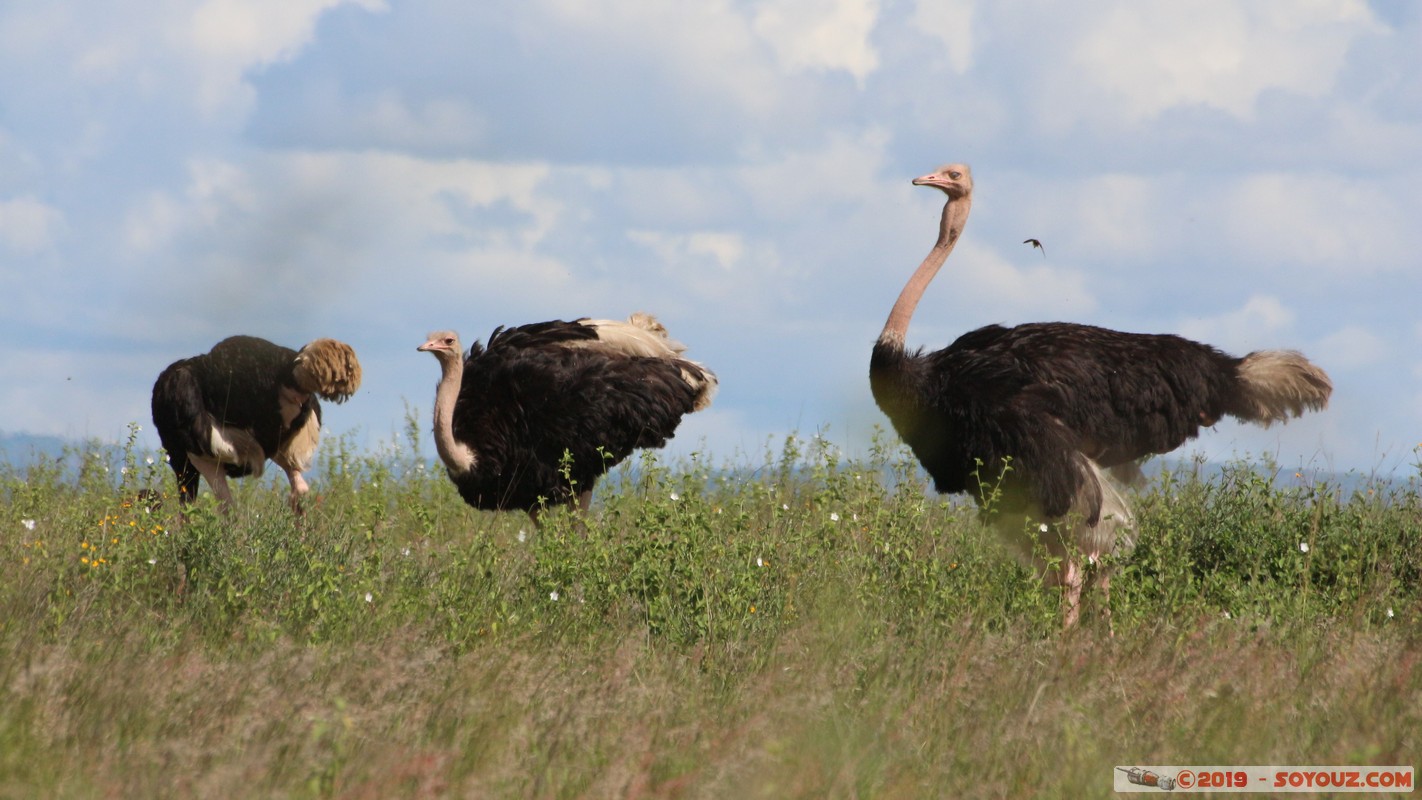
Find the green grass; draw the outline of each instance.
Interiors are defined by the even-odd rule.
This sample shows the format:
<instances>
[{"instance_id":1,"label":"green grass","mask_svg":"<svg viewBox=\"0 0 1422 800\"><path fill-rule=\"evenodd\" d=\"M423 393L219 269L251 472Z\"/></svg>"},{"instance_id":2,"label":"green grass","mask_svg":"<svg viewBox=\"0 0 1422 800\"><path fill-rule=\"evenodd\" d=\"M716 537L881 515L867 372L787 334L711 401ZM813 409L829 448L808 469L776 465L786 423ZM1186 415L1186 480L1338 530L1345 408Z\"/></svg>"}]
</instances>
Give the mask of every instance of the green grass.
<instances>
[{"instance_id":1,"label":"green grass","mask_svg":"<svg viewBox=\"0 0 1422 800\"><path fill-rule=\"evenodd\" d=\"M824 440L788 438L756 464L720 464L700 455L670 465L650 455L609 476L588 519L557 512L538 530L522 515L473 512L413 451L358 455L341 439L327 441L308 514L294 519L275 481L239 483L237 512L224 518L205 491L184 524L177 520L171 475L159 456L126 448L122 471L79 453L0 477L0 797L1025 797L1108 797L1114 764L1416 764L1422 748L1422 510L1416 482L1351 490L1284 477L1271 464L1234 463L1215 479L1168 471L1137 496L1139 547L1117 563L1111 600L1115 637L1089 606L1083 627L1061 633L1057 593L1021 567L961 501L931 495L907 452L883 442L864 463L847 461ZM142 489L167 495L151 510Z\"/></svg>"}]
</instances>

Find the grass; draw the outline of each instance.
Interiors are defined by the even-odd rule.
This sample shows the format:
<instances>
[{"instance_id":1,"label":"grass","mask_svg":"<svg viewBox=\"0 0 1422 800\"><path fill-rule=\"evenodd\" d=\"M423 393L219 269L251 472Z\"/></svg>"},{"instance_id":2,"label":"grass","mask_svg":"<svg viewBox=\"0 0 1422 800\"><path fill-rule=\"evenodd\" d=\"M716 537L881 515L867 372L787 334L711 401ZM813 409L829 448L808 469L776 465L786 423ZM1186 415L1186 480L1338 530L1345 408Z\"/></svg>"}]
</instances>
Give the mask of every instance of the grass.
<instances>
[{"instance_id":1,"label":"grass","mask_svg":"<svg viewBox=\"0 0 1422 800\"><path fill-rule=\"evenodd\" d=\"M1351 489L1284 476L1270 463L1233 463L1218 478L1167 470L1136 498L1141 541L1112 579L1113 638L1090 608L1082 628L1061 633L1057 593L1019 566L962 501L931 495L910 455L887 442L853 463L820 438L789 438L756 464L715 465L702 455L669 465L650 455L608 477L587 520L557 513L539 530L521 515L474 512L411 448L373 456L327 440L309 513L294 519L276 482L246 482L229 518L204 493L184 524L176 518L171 474L158 455L125 448L121 470L77 452L0 476L0 797L924 797L1110 797L1115 764L1416 764L1422 747L1422 510L1416 481Z\"/></svg>"}]
</instances>

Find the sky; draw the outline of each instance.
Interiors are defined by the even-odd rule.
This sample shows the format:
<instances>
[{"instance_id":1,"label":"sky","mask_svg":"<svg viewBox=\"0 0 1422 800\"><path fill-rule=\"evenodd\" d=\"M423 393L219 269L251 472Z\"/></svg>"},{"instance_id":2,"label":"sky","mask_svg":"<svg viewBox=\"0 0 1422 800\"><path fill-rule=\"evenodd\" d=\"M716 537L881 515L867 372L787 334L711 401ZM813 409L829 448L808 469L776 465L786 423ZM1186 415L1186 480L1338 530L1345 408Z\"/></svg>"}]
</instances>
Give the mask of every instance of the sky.
<instances>
[{"instance_id":1,"label":"sky","mask_svg":"<svg viewBox=\"0 0 1422 800\"><path fill-rule=\"evenodd\" d=\"M164 366L241 332L295 347L323 335L350 342L363 362L366 383L351 402L325 406L326 432L375 451L403 438L411 414L427 437L438 364L416 349L430 330L455 328L468 344L503 324L652 312L722 380L713 408L686 418L669 451L754 465L787 434L820 435L856 454L886 422L868 392L868 353L897 294L935 239L943 195L909 181L949 161L972 165L976 200L962 240L918 308L908 342L937 349L981 324L1060 320L1194 337L1238 355L1260 348L1298 348L1330 373L1337 389L1328 410L1265 431L1224 421L1178 452L1218 461L1269 455L1286 468L1415 474L1422 420L1422 5L1405 0L1079 0L1073 3L958 0L419 0L0 0L0 430L120 442L137 422L142 444L158 447L148 414L151 383Z\"/></svg>"}]
</instances>

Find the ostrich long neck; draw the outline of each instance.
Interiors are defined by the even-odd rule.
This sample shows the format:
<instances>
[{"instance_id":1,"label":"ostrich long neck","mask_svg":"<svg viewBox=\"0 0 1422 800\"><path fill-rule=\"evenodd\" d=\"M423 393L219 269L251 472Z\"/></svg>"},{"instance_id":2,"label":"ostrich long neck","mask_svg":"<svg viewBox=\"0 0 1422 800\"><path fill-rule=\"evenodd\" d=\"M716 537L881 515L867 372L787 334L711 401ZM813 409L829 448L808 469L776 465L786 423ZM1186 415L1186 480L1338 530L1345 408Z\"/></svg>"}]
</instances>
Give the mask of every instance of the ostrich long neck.
<instances>
[{"instance_id":1,"label":"ostrich long neck","mask_svg":"<svg viewBox=\"0 0 1422 800\"><path fill-rule=\"evenodd\" d=\"M906 340L906 332L915 309L928 286L946 260L956 243L964 227L971 205L971 195L965 195L956 199L950 198L943 209L938 240L924 260L910 278L892 308L885 326L878 342L902 349Z\"/></svg>"},{"instance_id":2,"label":"ostrich long neck","mask_svg":"<svg viewBox=\"0 0 1422 800\"><path fill-rule=\"evenodd\" d=\"M472 448L456 439L453 430L453 420L462 380L463 360L459 353L454 353L452 358L440 358L442 377L437 387L434 408L434 426L433 433L437 451L441 459L450 471L458 473L468 472L475 467L476 456Z\"/></svg>"}]
</instances>

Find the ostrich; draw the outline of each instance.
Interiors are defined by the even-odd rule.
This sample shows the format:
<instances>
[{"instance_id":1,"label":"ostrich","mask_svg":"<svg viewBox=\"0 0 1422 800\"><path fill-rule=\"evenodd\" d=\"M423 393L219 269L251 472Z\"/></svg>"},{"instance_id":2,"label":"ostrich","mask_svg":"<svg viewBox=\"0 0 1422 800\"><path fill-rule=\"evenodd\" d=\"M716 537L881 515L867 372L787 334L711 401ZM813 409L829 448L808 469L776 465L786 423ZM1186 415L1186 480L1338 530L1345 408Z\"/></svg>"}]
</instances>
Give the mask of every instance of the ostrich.
<instances>
[{"instance_id":1,"label":"ostrich","mask_svg":"<svg viewBox=\"0 0 1422 800\"><path fill-rule=\"evenodd\" d=\"M1093 326L1060 322L986 326L964 334L946 348L931 352L905 350L906 331L919 299L956 244L970 211L973 183L968 166L954 163L912 181L946 193L938 240L902 290L873 349L870 366L871 390L878 405L933 479L938 492L972 492L990 522L1054 583L1063 586L1064 627L1075 625L1086 573L1082 559L1092 563L1105 553L1125 553L1133 544L1133 519L1125 499L1103 474L1104 469L1130 474L1139 458L1171 451L1227 415L1264 426L1326 406L1333 387L1326 373L1294 351L1265 350L1238 358L1179 336L1120 332ZM1062 567L1054 572L1033 551L1035 535ZM1109 620L1109 571L1098 574Z\"/></svg>"},{"instance_id":2,"label":"ostrich","mask_svg":"<svg viewBox=\"0 0 1422 800\"><path fill-rule=\"evenodd\" d=\"M436 355L442 372L434 403L434 437L437 451L465 502L476 508L490 510L522 509L536 522L544 505L575 504L586 511L595 481L636 449L661 447L672 437L683 415L707 408L718 385L717 376L700 364L683 358L684 346L668 337L667 331L652 315L636 313L625 322L587 319L550 321L494 330L486 347L476 342L465 358L455 332L434 332L416 349Z\"/></svg>"},{"instance_id":3,"label":"ostrich","mask_svg":"<svg viewBox=\"0 0 1422 800\"><path fill-rule=\"evenodd\" d=\"M317 396L339 403L353 395L361 383L361 369L352 347L332 339L318 339L295 351L253 336L233 336L219 342L208 353L174 362L159 375L152 391L152 417L178 482L180 505L187 506L196 496L200 474L227 510L232 508L232 497L226 477L260 476L269 457L287 473L291 489L290 504L294 512L301 512L301 500L310 488L301 473L309 468L319 437L321 411Z\"/></svg>"}]
</instances>

